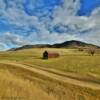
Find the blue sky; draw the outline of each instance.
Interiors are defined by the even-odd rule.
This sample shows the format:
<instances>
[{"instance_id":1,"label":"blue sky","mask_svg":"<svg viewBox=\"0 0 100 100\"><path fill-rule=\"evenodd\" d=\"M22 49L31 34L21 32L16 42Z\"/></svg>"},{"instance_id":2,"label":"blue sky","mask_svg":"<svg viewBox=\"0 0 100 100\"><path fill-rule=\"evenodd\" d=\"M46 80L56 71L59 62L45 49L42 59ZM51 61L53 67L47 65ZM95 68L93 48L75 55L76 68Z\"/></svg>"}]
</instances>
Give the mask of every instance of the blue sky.
<instances>
[{"instance_id":1,"label":"blue sky","mask_svg":"<svg viewBox=\"0 0 100 100\"><path fill-rule=\"evenodd\" d=\"M80 16L84 15L88 16L92 14L91 13L95 8L100 6L100 0L80 0L81 2L80 10L78 11L78 15L82 15Z\"/></svg>"},{"instance_id":2,"label":"blue sky","mask_svg":"<svg viewBox=\"0 0 100 100\"><path fill-rule=\"evenodd\" d=\"M71 40L78 40L86 42L91 43L98 45L100 45L100 20L99 22L100 16L100 0L0 0L0 50L3 50L24 45L30 44L47 43L51 44L56 43L58 43Z\"/></svg>"}]
</instances>

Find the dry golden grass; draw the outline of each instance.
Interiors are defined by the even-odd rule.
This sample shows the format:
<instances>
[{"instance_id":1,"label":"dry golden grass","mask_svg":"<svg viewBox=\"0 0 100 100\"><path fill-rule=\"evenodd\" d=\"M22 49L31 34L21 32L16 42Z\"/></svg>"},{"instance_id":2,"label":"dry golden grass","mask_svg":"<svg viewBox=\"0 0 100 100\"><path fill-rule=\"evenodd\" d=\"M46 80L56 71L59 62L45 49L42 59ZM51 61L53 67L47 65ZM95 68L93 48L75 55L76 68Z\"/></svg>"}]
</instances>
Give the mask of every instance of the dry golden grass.
<instances>
[{"instance_id":1,"label":"dry golden grass","mask_svg":"<svg viewBox=\"0 0 100 100\"><path fill-rule=\"evenodd\" d=\"M16 98L16 97L20 100L19 98L21 98L23 100L99 100L100 98L100 94L99 96L100 91L94 90L88 88L84 88L77 86L69 84L67 84L53 80L43 76L26 70L18 67L15 67L11 65L4 64L0 64L0 96L3 97L10 98L8 97Z\"/></svg>"},{"instance_id":2,"label":"dry golden grass","mask_svg":"<svg viewBox=\"0 0 100 100\"><path fill-rule=\"evenodd\" d=\"M27 79L27 80L23 78L16 76L18 75L13 75L12 72L9 71L9 67L11 66L5 65L0 64L0 93L0 100L56 100L51 96L50 96L35 84ZM5 67L3 68L1 68L1 67ZM8 66L8 70L7 68ZM17 71L16 73L18 73Z\"/></svg>"},{"instance_id":3,"label":"dry golden grass","mask_svg":"<svg viewBox=\"0 0 100 100\"><path fill-rule=\"evenodd\" d=\"M43 76L39 75L35 73L28 72L27 70L19 69L9 65L4 64L0 64L1 68L0 69L0 96L15 97L22 97L26 98L25 100L68 100L100 100L100 91L98 90L93 90L88 88L84 88L77 86L76 86L69 84L65 84L61 82L59 82L55 80L49 79ZM31 65L37 65L43 67L49 68L53 68L59 70L61 70L65 72L70 72L79 74L82 78L83 76L87 77L91 74L92 79L97 80L98 78L98 84L100 81L100 60L99 62L100 57L99 53L93 56L91 56L86 52L88 51L79 52L78 50L66 49L51 49L46 48L42 49L33 49L17 51L12 51L0 53L0 58L1 62L3 60L15 61L18 63L23 63ZM42 54L44 50L59 52L61 56L60 57L60 58L45 60L42 59ZM9 79L8 77L9 75Z\"/></svg>"},{"instance_id":4,"label":"dry golden grass","mask_svg":"<svg viewBox=\"0 0 100 100\"><path fill-rule=\"evenodd\" d=\"M24 62L29 64L38 65L42 67L58 69L66 72L71 72L78 73L82 75L84 74L86 75L90 73L100 75L100 60L99 62L100 56L100 50L95 50L98 52L93 56L92 56L88 54L88 50L87 50L80 52L78 50L72 49L56 49L50 48L52 49L46 48L42 48L44 49L33 49L17 51L14 51L10 52L12 51L1 53L0 54L0 60L9 60L13 61ZM60 58L55 59L43 60L42 58L42 54L44 51L44 50L56 52L60 53Z\"/></svg>"}]
</instances>

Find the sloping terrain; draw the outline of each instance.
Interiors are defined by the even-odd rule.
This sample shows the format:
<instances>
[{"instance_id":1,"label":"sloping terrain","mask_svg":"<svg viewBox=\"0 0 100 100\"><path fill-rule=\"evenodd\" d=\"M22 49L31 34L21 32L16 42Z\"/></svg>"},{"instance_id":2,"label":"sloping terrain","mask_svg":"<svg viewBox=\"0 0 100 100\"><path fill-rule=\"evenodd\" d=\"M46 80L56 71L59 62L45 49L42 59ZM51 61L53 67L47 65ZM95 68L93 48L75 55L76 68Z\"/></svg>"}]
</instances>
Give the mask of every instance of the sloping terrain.
<instances>
[{"instance_id":1,"label":"sloping terrain","mask_svg":"<svg viewBox=\"0 0 100 100\"><path fill-rule=\"evenodd\" d=\"M51 96L50 96L39 87L33 82L32 83L29 79L25 79L24 76L19 75L15 75L22 72L19 71L21 71L20 67L19 69L16 68L17 67L18 67L18 65L16 66L16 64L14 65L13 66L10 64L1 64L0 62L0 100L57 100L55 99ZM18 69L16 71L16 72L15 71L15 69ZM14 70L14 66L16 67L15 68ZM15 72L14 74L13 72L14 72Z\"/></svg>"},{"instance_id":2,"label":"sloping terrain","mask_svg":"<svg viewBox=\"0 0 100 100\"><path fill-rule=\"evenodd\" d=\"M92 49L91 48L95 49L100 48L100 47L92 44L85 43L80 41L72 40L73 41L68 41L61 43L51 45L49 44L44 44L30 45L25 45L21 47L17 48L13 48L9 50L12 51L21 50L25 49L36 48L73 48L73 49L77 48L81 48L90 49L88 48Z\"/></svg>"},{"instance_id":3,"label":"sloping terrain","mask_svg":"<svg viewBox=\"0 0 100 100\"><path fill-rule=\"evenodd\" d=\"M19 99L20 98L26 100L70 100L82 100L80 99L87 100L99 100L100 98L100 94L99 96L100 90L100 84L96 83L89 82L75 79L68 76L61 75L63 74L59 71L55 73L53 72L48 70L48 71L38 68L38 66L32 67L14 62L8 61L0 61L0 75L1 79L0 84L0 94L1 98L15 98ZM9 76L9 78L6 77Z\"/></svg>"},{"instance_id":4,"label":"sloping terrain","mask_svg":"<svg viewBox=\"0 0 100 100\"><path fill-rule=\"evenodd\" d=\"M98 48L100 47L92 44L91 44L79 41L73 40L71 41L66 41L62 43L58 44L54 44L53 47L58 48Z\"/></svg>"},{"instance_id":5,"label":"sloping terrain","mask_svg":"<svg viewBox=\"0 0 100 100\"><path fill-rule=\"evenodd\" d=\"M27 49L15 51L12 51L0 52L0 83L0 96L9 97L17 97L21 98L22 97L26 98L26 100L41 100L42 97L43 99L44 100L93 100L100 100L100 60L99 62L100 56L100 52L98 49L94 56L92 56L86 51L78 51L78 49L74 49L48 48L35 48L33 49ZM52 52L58 52L60 55L60 57L55 59L50 59L46 60L42 59L42 53L46 50ZM38 97L37 93L38 94L40 95Z\"/></svg>"},{"instance_id":6,"label":"sloping terrain","mask_svg":"<svg viewBox=\"0 0 100 100\"><path fill-rule=\"evenodd\" d=\"M5 61L7 62L0 62L1 64L5 64L12 65L12 66L22 68L27 70L28 71L34 72L49 78L60 81L61 82L67 83L75 85L80 86L84 88L84 87L87 88L93 89L96 90L100 90L100 84L90 82L86 82L81 80L78 80L77 76L76 79L70 77L70 75L68 76L62 76L62 73L61 72L53 73L51 70L51 73L48 69L48 71L41 69L40 70L37 65L37 68L35 67L36 68L32 67L28 67L30 66L20 64L9 62Z\"/></svg>"}]
</instances>

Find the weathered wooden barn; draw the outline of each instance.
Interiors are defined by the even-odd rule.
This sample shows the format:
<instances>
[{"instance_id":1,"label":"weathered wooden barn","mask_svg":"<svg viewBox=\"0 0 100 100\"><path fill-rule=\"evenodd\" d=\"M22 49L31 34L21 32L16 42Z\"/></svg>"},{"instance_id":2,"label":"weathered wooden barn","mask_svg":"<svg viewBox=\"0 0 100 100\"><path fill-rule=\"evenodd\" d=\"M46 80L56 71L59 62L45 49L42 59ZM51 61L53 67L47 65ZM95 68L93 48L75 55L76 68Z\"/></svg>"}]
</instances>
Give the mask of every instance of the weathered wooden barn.
<instances>
[{"instance_id":1,"label":"weathered wooden barn","mask_svg":"<svg viewBox=\"0 0 100 100\"><path fill-rule=\"evenodd\" d=\"M58 58L60 56L59 53L52 52L44 51L43 55L43 59L56 58Z\"/></svg>"}]
</instances>

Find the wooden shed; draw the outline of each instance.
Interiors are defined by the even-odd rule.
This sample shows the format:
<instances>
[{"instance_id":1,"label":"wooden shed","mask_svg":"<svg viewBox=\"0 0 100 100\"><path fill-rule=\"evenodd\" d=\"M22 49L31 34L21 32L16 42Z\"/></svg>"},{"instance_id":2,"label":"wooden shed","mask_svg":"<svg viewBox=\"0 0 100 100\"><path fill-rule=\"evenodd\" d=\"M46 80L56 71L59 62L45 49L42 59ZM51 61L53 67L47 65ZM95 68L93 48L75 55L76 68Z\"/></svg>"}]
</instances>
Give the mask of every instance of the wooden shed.
<instances>
[{"instance_id":1,"label":"wooden shed","mask_svg":"<svg viewBox=\"0 0 100 100\"><path fill-rule=\"evenodd\" d=\"M60 56L59 53L52 52L44 51L43 55L43 59L56 58L58 58Z\"/></svg>"}]
</instances>

